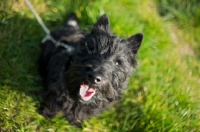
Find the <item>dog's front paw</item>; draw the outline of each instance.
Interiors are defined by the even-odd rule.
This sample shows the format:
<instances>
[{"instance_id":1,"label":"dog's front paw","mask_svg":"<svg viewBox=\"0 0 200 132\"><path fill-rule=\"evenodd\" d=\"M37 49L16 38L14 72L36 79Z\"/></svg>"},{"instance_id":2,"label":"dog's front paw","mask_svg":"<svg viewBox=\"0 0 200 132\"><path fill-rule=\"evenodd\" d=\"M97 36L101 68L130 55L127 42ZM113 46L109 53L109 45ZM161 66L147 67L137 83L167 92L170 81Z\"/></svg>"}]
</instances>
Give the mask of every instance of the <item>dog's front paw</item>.
<instances>
[{"instance_id":1,"label":"dog's front paw","mask_svg":"<svg viewBox=\"0 0 200 132\"><path fill-rule=\"evenodd\" d=\"M73 120L69 121L70 124L74 126L81 127L82 127L82 122L79 120Z\"/></svg>"},{"instance_id":2,"label":"dog's front paw","mask_svg":"<svg viewBox=\"0 0 200 132\"><path fill-rule=\"evenodd\" d=\"M82 121L77 119L72 115L74 114L67 113L69 114L65 115L66 121L67 119L69 123L74 126L81 127L82 125Z\"/></svg>"},{"instance_id":3,"label":"dog's front paw","mask_svg":"<svg viewBox=\"0 0 200 132\"><path fill-rule=\"evenodd\" d=\"M46 118L50 119L54 117L55 117L55 116L57 112L53 111L46 107L41 107L40 110L40 114L41 114Z\"/></svg>"}]
</instances>

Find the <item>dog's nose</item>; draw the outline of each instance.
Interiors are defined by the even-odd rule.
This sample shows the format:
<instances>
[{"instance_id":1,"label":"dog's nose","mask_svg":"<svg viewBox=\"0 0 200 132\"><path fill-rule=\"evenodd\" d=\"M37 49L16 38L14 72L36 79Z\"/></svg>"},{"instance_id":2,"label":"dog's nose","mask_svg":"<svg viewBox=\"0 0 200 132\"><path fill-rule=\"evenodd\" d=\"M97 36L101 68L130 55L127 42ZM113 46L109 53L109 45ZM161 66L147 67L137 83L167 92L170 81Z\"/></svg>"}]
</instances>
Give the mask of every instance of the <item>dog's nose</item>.
<instances>
[{"instance_id":1,"label":"dog's nose","mask_svg":"<svg viewBox=\"0 0 200 132\"><path fill-rule=\"evenodd\" d=\"M95 84L99 84L102 80L101 76L98 74L93 72L89 72L87 76L89 80L94 82Z\"/></svg>"}]
</instances>

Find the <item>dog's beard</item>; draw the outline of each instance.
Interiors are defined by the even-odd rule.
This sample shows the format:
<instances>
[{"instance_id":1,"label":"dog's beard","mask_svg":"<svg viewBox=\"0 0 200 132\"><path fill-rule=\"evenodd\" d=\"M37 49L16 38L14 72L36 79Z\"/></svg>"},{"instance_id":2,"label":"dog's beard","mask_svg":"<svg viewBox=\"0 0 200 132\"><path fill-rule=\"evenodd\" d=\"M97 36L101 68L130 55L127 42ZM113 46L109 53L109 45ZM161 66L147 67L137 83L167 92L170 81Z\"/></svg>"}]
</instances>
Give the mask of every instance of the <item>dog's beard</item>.
<instances>
[{"instance_id":1,"label":"dog's beard","mask_svg":"<svg viewBox=\"0 0 200 132\"><path fill-rule=\"evenodd\" d=\"M94 84L89 81L90 80L85 79L85 74L81 69L82 66L71 66L68 71L65 75L66 79L66 83L67 89L65 89L69 92L69 96L74 100L84 105L88 105L94 107L102 107L103 102L111 102L117 99L118 99L119 95L120 92L114 86L119 86L119 84L113 84L110 82L108 81L111 79L103 79L107 81L105 81L99 85ZM113 82L117 83L117 81L115 81Z\"/></svg>"}]
</instances>

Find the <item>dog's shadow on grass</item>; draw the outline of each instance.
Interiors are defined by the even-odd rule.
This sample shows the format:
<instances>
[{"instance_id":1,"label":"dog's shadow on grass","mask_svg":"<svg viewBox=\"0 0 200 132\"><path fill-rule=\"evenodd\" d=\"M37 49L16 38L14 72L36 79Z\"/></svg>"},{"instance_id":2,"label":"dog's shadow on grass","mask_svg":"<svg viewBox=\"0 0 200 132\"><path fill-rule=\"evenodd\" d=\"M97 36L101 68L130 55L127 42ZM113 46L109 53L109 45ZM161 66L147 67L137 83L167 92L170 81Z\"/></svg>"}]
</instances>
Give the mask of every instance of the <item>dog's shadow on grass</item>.
<instances>
[{"instance_id":1,"label":"dog's shadow on grass","mask_svg":"<svg viewBox=\"0 0 200 132\"><path fill-rule=\"evenodd\" d=\"M16 13L9 17L5 15L3 18L0 28L1 33L0 38L1 42L0 43L0 57L1 55L0 61L1 65L0 66L1 71L0 72L0 84L10 89L19 93L20 94L24 94L29 96L36 100L40 99L39 98L38 94L42 87L41 80L38 70L38 62L41 52L41 42L42 38L46 35L42 28L39 24L35 18L31 19L20 15ZM55 22L48 22L49 26L50 25L62 26L62 22L58 22L58 24L55 24ZM13 93L8 93L11 94Z\"/></svg>"},{"instance_id":2,"label":"dog's shadow on grass","mask_svg":"<svg viewBox=\"0 0 200 132\"><path fill-rule=\"evenodd\" d=\"M2 34L0 40L1 38L1 51L0 53L2 57L1 60L1 68L4 72L0 73L2 78L1 80L1 84L7 86L11 89L15 91L19 92L19 94L23 93L34 98L37 97L37 92L40 88L39 84L37 83L39 78L37 70L37 63L38 57L40 53L39 43L41 38L44 33L40 28L39 30L39 25L37 25L36 21L32 20L33 19L24 18L18 15L16 15L8 19L3 23L1 28Z\"/></svg>"}]
</instances>

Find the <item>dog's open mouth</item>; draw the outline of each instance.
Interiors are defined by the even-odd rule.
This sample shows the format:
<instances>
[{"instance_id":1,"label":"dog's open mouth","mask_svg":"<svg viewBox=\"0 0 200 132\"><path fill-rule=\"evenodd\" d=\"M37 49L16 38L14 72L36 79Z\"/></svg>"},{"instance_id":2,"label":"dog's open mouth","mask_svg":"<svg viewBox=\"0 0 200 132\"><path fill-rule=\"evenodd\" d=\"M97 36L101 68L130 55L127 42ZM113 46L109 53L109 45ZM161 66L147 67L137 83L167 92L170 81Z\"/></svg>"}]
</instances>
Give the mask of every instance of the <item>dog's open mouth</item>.
<instances>
[{"instance_id":1,"label":"dog's open mouth","mask_svg":"<svg viewBox=\"0 0 200 132\"><path fill-rule=\"evenodd\" d=\"M80 87L79 94L82 100L84 101L88 101L95 95L96 91L94 88L89 87L89 85L83 84L81 84Z\"/></svg>"}]
</instances>

